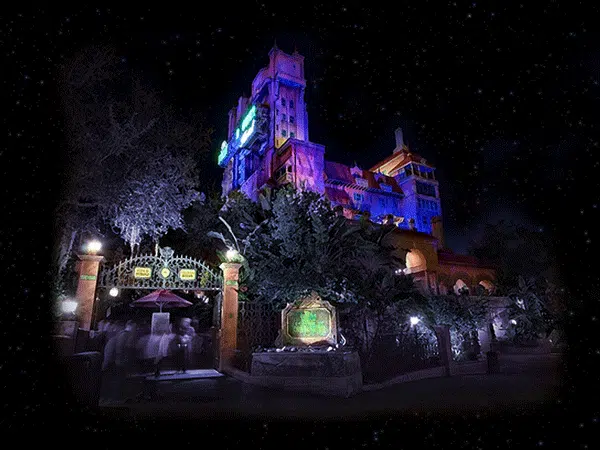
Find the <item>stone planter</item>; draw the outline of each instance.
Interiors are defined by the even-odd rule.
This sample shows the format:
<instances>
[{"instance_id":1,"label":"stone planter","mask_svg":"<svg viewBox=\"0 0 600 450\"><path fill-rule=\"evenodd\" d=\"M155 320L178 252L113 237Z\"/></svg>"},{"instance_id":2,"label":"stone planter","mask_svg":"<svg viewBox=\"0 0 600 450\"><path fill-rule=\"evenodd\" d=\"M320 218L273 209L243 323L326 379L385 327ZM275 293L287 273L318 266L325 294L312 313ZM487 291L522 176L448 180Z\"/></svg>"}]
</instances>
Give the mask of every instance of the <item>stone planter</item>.
<instances>
[{"instance_id":1,"label":"stone planter","mask_svg":"<svg viewBox=\"0 0 600 450\"><path fill-rule=\"evenodd\" d=\"M362 390L362 377L359 354L355 352L332 351L328 352L258 352L253 354L250 377L252 383L273 387L315 394L349 397Z\"/></svg>"}]
</instances>

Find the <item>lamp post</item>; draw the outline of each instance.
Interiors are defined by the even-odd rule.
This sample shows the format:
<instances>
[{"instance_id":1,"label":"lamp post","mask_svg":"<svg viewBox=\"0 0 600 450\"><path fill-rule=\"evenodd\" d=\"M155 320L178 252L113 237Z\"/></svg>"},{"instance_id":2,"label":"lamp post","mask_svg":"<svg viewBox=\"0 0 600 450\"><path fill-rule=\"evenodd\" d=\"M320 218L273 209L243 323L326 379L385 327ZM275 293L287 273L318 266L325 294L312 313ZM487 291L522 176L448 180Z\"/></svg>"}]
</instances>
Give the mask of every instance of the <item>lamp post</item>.
<instances>
[{"instance_id":1,"label":"lamp post","mask_svg":"<svg viewBox=\"0 0 600 450\"><path fill-rule=\"evenodd\" d=\"M226 258L228 262L236 262L236 260L239 256L239 252L236 250L232 248L231 248L227 250L226 254Z\"/></svg>"},{"instance_id":2,"label":"lamp post","mask_svg":"<svg viewBox=\"0 0 600 450\"><path fill-rule=\"evenodd\" d=\"M84 330L89 330L91 325L96 295L97 278L99 270L99 265L104 257L98 254L102 247L101 241L95 240L91 240L84 245L85 253L78 255L79 260L79 272L77 289L76 294L78 305L77 312L78 310L79 327Z\"/></svg>"},{"instance_id":3,"label":"lamp post","mask_svg":"<svg viewBox=\"0 0 600 450\"><path fill-rule=\"evenodd\" d=\"M67 299L62 301L61 306L61 311L65 314L70 315L74 314L77 307L77 302L73 300L69 299Z\"/></svg>"}]
</instances>

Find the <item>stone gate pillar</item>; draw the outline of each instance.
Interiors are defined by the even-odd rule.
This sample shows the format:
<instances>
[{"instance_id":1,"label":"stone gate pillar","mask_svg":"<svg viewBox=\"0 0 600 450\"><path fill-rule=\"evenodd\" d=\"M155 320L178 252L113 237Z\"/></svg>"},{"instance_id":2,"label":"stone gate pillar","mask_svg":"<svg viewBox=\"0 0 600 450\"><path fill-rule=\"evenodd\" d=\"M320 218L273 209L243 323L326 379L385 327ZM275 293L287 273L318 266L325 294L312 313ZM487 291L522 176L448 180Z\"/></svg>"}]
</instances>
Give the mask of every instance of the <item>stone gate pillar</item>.
<instances>
[{"instance_id":1,"label":"stone gate pillar","mask_svg":"<svg viewBox=\"0 0 600 450\"><path fill-rule=\"evenodd\" d=\"M96 294L97 278L99 270L99 265L104 256L85 254L83 255L78 255L79 261L79 272L77 289L76 294L76 298L78 302L77 311L77 315L79 322L79 328L88 331L90 330Z\"/></svg>"},{"instance_id":2,"label":"stone gate pillar","mask_svg":"<svg viewBox=\"0 0 600 450\"><path fill-rule=\"evenodd\" d=\"M446 369L446 376L451 376L456 374L456 366L453 360L450 336L449 326L445 325L435 326L435 332L437 337L438 343L438 347L440 358L442 364Z\"/></svg>"},{"instance_id":3,"label":"stone gate pillar","mask_svg":"<svg viewBox=\"0 0 600 450\"><path fill-rule=\"evenodd\" d=\"M237 344L238 308L238 290L239 270L242 264L236 263L224 263L219 266L223 272L223 292L221 310L221 320L219 336L219 371L222 371L233 366L233 361Z\"/></svg>"}]
</instances>

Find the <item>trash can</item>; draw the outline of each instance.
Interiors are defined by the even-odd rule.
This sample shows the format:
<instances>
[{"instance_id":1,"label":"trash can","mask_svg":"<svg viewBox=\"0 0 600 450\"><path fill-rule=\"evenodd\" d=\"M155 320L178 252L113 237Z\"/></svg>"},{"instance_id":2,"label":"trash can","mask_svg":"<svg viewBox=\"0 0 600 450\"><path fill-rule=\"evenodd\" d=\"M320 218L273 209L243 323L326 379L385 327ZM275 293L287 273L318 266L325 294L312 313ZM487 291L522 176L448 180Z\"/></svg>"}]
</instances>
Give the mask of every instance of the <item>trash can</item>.
<instances>
[{"instance_id":1,"label":"trash can","mask_svg":"<svg viewBox=\"0 0 600 450\"><path fill-rule=\"evenodd\" d=\"M499 355L497 351L489 351L486 353L487 357L487 372L490 373L498 373L499 371Z\"/></svg>"},{"instance_id":2,"label":"trash can","mask_svg":"<svg viewBox=\"0 0 600 450\"><path fill-rule=\"evenodd\" d=\"M99 404L101 380L101 356L100 352L84 352L74 354L68 358L67 369L71 385L75 399L84 406L93 407L97 407Z\"/></svg>"}]
</instances>

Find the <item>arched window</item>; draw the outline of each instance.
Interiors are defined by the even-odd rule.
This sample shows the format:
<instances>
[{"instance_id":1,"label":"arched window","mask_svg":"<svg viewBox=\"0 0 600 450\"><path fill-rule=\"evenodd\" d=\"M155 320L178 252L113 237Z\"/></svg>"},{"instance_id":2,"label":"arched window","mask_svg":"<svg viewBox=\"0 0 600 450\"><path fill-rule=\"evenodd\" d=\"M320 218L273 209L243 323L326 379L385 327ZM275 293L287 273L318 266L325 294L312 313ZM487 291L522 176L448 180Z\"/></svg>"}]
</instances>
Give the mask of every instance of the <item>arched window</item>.
<instances>
[{"instance_id":1,"label":"arched window","mask_svg":"<svg viewBox=\"0 0 600 450\"><path fill-rule=\"evenodd\" d=\"M406 273L414 273L426 270L427 266L425 257L421 251L417 249L410 249L406 256Z\"/></svg>"},{"instance_id":2,"label":"arched window","mask_svg":"<svg viewBox=\"0 0 600 450\"><path fill-rule=\"evenodd\" d=\"M478 284L478 285L483 287L487 292L489 294L493 293L494 289L494 285L491 281L487 280L481 280Z\"/></svg>"},{"instance_id":3,"label":"arched window","mask_svg":"<svg viewBox=\"0 0 600 450\"><path fill-rule=\"evenodd\" d=\"M469 289L465 282L461 279L458 279L454 285L453 288L454 292L458 295L466 291L468 293Z\"/></svg>"}]
</instances>

